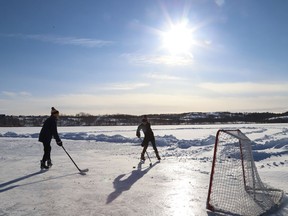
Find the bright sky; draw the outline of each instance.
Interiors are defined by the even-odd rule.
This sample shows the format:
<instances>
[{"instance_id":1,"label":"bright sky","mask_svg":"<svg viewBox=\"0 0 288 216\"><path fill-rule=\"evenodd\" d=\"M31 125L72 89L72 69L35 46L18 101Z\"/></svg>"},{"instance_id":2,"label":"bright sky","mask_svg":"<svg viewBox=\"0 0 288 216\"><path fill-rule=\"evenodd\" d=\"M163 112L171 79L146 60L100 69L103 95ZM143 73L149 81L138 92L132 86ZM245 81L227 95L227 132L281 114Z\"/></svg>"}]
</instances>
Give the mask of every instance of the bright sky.
<instances>
[{"instance_id":1,"label":"bright sky","mask_svg":"<svg viewBox=\"0 0 288 216\"><path fill-rule=\"evenodd\" d=\"M31 0L0 0L0 113L11 115L36 115L49 114L51 106L55 106L62 114L76 114L82 112L93 114L135 114L225 111L236 112L284 112L288 110L288 1L256 0L111 0L100 1L92 0L51 0L47 1Z\"/></svg>"}]
</instances>

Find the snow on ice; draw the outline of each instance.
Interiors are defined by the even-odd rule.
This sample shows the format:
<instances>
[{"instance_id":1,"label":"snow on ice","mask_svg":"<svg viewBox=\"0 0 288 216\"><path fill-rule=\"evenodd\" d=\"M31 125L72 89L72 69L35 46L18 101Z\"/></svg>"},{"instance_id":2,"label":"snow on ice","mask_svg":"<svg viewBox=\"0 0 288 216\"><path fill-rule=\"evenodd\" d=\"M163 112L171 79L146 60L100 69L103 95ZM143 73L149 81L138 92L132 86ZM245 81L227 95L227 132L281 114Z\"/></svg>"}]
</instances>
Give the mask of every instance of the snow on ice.
<instances>
[{"instance_id":1,"label":"snow on ice","mask_svg":"<svg viewBox=\"0 0 288 216\"><path fill-rule=\"evenodd\" d=\"M42 144L37 141L40 128L35 127L27 128L0 128L0 198L0 215L76 215L118 215L128 216L147 215L167 216L171 215L188 216L216 215L206 210L206 203L215 136L218 129L239 129L253 141L253 155L262 181L276 188L288 191L287 181L288 177L288 124L252 124L244 125L237 124L233 125L202 125L152 126L162 161L158 162L151 146L147 148L152 161L152 167L149 166L149 160L143 164L139 163L141 148L139 139L135 137L136 126L92 127L59 127L58 131L65 147L73 159L81 169L89 168L89 172L85 175L81 175L62 149L52 140L52 160L54 165L49 171L41 172L39 167L43 152ZM280 209L272 215L288 215L288 201L286 195Z\"/></svg>"}]
</instances>

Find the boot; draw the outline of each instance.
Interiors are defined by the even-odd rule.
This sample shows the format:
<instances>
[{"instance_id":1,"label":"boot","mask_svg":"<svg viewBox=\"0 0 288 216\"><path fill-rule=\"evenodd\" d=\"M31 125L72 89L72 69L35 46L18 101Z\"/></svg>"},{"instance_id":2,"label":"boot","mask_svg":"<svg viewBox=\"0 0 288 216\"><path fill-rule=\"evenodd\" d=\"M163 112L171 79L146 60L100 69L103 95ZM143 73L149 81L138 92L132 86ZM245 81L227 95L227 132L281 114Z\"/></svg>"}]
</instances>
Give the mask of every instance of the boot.
<instances>
[{"instance_id":1,"label":"boot","mask_svg":"<svg viewBox=\"0 0 288 216\"><path fill-rule=\"evenodd\" d=\"M45 161L42 161L41 159L40 164L40 168L43 169L49 169L49 167L45 165Z\"/></svg>"},{"instance_id":2,"label":"boot","mask_svg":"<svg viewBox=\"0 0 288 216\"><path fill-rule=\"evenodd\" d=\"M157 151L156 156L158 160L162 160L161 159L159 155Z\"/></svg>"},{"instance_id":3,"label":"boot","mask_svg":"<svg viewBox=\"0 0 288 216\"><path fill-rule=\"evenodd\" d=\"M47 163L47 165L49 168L53 166L51 165L53 165L51 160L48 160Z\"/></svg>"}]
</instances>

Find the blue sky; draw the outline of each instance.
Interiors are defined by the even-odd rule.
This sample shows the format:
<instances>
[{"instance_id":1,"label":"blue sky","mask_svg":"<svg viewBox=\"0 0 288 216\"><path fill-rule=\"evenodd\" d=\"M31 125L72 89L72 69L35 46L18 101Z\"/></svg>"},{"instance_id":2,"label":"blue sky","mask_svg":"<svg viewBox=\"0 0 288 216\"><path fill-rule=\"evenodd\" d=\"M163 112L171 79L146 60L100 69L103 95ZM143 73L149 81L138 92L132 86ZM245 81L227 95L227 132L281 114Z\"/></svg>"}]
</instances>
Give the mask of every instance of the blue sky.
<instances>
[{"instance_id":1,"label":"blue sky","mask_svg":"<svg viewBox=\"0 0 288 216\"><path fill-rule=\"evenodd\" d=\"M275 1L271 0L162 0L48 0L0 0L0 113L11 115L36 115L49 114L51 106L55 106L62 114L76 114L82 112L93 114L113 114L117 113L134 114L225 111L236 112L284 112L288 110L288 60L288 1L284 0Z\"/></svg>"}]
</instances>

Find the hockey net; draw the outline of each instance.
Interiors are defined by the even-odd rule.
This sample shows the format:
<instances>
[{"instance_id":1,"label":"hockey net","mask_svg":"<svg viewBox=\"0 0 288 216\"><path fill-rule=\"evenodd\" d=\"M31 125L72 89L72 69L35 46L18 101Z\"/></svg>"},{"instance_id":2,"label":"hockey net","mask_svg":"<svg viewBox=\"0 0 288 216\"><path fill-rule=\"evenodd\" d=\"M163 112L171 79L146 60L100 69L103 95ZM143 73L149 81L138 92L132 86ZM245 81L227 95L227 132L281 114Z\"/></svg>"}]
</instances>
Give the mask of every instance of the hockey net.
<instances>
[{"instance_id":1,"label":"hockey net","mask_svg":"<svg viewBox=\"0 0 288 216\"><path fill-rule=\"evenodd\" d=\"M262 182L256 168L253 157L251 143L250 139L243 134L240 130L220 130L217 132L214 150L214 154L210 178L210 182L207 201L207 210L229 213L236 215L247 215L251 216L264 214L270 211L279 205L282 199L284 192L281 190L275 189Z\"/></svg>"}]
</instances>

